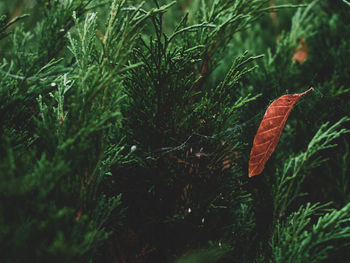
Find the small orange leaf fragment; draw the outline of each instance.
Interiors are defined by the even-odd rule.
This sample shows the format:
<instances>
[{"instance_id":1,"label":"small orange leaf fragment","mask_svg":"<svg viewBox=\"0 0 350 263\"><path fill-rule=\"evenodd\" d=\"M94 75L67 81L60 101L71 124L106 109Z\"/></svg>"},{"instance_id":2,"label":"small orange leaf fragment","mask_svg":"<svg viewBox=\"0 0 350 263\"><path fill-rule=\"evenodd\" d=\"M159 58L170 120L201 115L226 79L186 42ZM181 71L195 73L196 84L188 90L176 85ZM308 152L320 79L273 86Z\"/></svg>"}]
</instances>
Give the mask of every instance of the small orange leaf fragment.
<instances>
[{"instance_id":1,"label":"small orange leaf fragment","mask_svg":"<svg viewBox=\"0 0 350 263\"><path fill-rule=\"evenodd\" d=\"M295 62L303 63L307 60L308 56L308 54L309 50L305 40L302 36L299 41L299 43L296 49L296 51L294 55L293 56L292 60Z\"/></svg>"},{"instance_id":2,"label":"small orange leaf fragment","mask_svg":"<svg viewBox=\"0 0 350 263\"><path fill-rule=\"evenodd\" d=\"M277 15L276 11L271 11L269 14L271 20L274 25L277 25L278 23ZM269 1L269 5L270 7L274 7L276 6L274 2L275 1L270 0L272 1Z\"/></svg>"},{"instance_id":3,"label":"small orange leaf fragment","mask_svg":"<svg viewBox=\"0 0 350 263\"><path fill-rule=\"evenodd\" d=\"M249 177L251 177L259 174L263 171L265 164L268 160L272 154L276 147L286 122L291 111L294 105L300 98L302 96L313 90L313 88L311 88L306 91L302 93L296 94L290 94L284 95L279 98L271 103L271 105L267 109L256 134L253 142L253 146L251 150L249 164Z\"/></svg>"}]
</instances>

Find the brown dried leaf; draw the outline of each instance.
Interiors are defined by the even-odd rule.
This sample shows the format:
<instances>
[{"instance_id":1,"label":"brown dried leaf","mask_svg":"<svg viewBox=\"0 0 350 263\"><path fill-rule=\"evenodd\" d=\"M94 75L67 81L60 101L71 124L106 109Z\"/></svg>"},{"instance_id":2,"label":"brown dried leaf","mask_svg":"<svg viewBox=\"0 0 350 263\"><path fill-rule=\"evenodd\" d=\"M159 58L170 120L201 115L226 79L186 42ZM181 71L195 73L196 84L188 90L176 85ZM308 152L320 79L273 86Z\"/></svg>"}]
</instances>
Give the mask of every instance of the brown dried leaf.
<instances>
[{"instance_id":1,"label":"brown dried leaf","mask_svg":"<svg viewBox=\"0 0 350 263\"><path fill-rule=\"evenodd\" d=\"M302 93L298 94L290 94L284 95L279 98L271 103L271 104L267 109L256 134L253 142L253 146L251 150L249 164L249 177L251 177L259 174L263 171L265 164L268 160L275 149L279 140L280 136L282 132L287 119L294 105L300 98L302 96L313 90L313 88L311 88L306 91Z\"/></svg>"}]
</instances>

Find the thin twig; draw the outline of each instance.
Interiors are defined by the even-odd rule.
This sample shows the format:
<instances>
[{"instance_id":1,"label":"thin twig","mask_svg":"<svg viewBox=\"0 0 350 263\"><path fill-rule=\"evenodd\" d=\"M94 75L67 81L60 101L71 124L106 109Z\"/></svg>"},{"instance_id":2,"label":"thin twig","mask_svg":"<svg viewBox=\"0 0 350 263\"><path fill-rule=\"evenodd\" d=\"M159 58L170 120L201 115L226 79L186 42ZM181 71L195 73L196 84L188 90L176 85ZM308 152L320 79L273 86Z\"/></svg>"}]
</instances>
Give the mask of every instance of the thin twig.
<instances>
[{"instance_id":1,"label":"thin twig","mask_svg":"<svg viewBox=\"0 0 350 263\"><path fill-rule=\"evenodd\" d=\"M208 69L209 59L209 57L206 57L202 65L202 66L199 79L198 80L195 84L193 88L193 93L196 93L198 89L200 89L203 84L205 76L206 76L206 73Z\"/></svg>"},{"instance_id":2,"label":"thin twig","mask_svg":"<svg viewBox=\"0 0 350 263\"><path fill-rule=\"evenodd\" d=\"M350 2L349 2L346 0L342 0L344 3L350 6Z\"/></svg>"}]
</instances>

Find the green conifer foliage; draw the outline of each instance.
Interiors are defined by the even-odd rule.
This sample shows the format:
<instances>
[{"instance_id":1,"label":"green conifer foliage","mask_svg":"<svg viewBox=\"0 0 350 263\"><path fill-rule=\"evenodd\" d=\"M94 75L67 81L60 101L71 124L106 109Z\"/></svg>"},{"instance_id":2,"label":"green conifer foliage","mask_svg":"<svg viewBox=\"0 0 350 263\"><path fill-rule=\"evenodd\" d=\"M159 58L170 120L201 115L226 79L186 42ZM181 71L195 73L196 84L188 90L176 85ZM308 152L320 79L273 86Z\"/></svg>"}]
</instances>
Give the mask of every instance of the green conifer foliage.
<instances>
[{"instance_id":1,"label":"green conifer foliage","mask_svg":"<svg viewBox=\"0 0 350 263\"><path fill-rule=\"evenodd\" d=\"M345 262L349 256L350 236L349 122L350 102L350 3L344 0L307 1L287 0L154 0L150 1L106 0L81 0L15 1L4 0L0 4L0 123L0 261L6 263L19 262L336 262ZM277 147L262 174L248 179L248 159L254 136L265 111L271 101L284 94L298 93L313 85L314 91L300 100L291 113Z\"/></svg>"}]
</instances>

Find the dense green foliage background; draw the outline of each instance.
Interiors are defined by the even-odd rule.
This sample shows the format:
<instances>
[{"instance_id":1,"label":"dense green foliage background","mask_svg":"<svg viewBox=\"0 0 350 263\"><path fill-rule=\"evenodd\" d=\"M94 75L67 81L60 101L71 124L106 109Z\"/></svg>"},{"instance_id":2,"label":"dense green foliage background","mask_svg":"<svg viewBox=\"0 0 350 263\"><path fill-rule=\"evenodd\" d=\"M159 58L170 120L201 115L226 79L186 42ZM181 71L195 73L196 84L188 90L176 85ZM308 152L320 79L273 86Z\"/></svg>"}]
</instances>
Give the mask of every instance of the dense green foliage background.
<instances>
[{"instance_id":1,"label":"dense green foliage background","mask_svg":"<svg viewBox=\"0 0 350 263\"><path fill-rule=\"evenodd\" d=\"M72 0L2 0L0 4L0 98L0 262L295 262L348 262L350 246L350 155L349 151L350 73L350 2L343 0L298 1L294 0L180 0L176 1ZM268 104L283 94L303 92L312 85L315 91L301 99L292 112L276 149L261 175L248 179L248 160L254 136ZM307 55L306 60L297 61L294 56L300 49Z\"/></svg>"}]
</instances>

